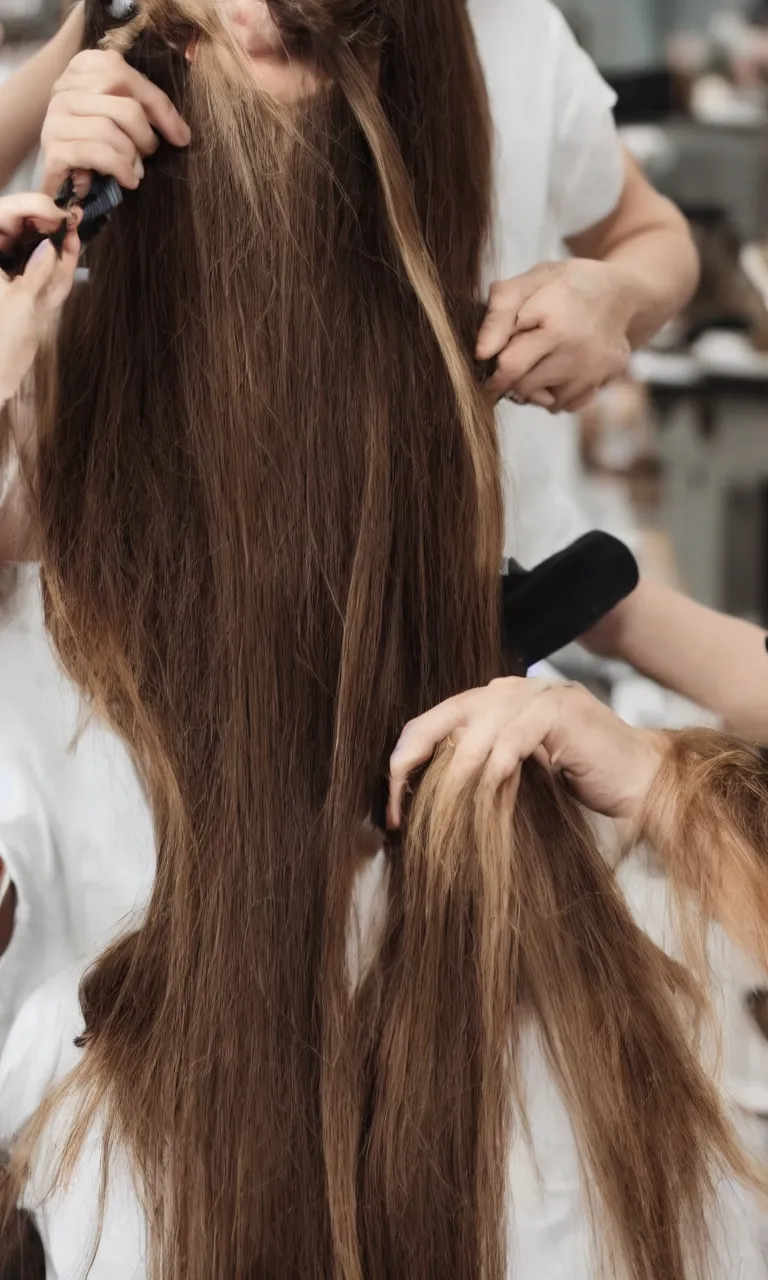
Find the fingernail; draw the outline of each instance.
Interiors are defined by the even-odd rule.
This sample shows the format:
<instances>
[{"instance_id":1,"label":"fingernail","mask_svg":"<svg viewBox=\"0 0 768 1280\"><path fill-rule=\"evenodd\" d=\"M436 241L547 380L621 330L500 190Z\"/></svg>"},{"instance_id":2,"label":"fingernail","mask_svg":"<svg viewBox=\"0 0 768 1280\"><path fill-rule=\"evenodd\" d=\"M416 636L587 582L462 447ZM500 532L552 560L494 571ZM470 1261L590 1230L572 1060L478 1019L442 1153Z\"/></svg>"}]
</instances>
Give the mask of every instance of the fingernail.
<instances>
[{"instance_id":1,"label":"fingernail","mask_svg":"<svg viewBox=\"0 0 768 1280\"><path fill-rule=\"evenodd\" d=\"M143 163L140 157L138 157L134 164L133 169L135 175L138 181L142 180L145 172Z\"/></svg>"}]
</instances>

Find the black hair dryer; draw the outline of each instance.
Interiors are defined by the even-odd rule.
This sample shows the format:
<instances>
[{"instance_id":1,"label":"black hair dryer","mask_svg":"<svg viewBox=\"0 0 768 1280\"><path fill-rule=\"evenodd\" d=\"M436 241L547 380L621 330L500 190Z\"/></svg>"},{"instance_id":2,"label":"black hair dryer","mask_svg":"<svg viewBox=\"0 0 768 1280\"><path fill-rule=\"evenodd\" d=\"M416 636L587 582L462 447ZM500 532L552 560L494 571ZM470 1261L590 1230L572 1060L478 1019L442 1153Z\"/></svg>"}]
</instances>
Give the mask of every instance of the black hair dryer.
<instances>
[{"instance_id":1,"label":"black hair dryer","mask_svg":"<svg viewBox=\"0 0 768 1280\"><path fill-rule=\"evenodd\" d=\"M635 589L639 580L638 566L634 556L620 540L604 532L594 531L579 538L576 542L528 572L512 561L502 580L502 645L508 674L523 675L536 663L550 656L585 634Z\"/></svg>"}]
</instances>

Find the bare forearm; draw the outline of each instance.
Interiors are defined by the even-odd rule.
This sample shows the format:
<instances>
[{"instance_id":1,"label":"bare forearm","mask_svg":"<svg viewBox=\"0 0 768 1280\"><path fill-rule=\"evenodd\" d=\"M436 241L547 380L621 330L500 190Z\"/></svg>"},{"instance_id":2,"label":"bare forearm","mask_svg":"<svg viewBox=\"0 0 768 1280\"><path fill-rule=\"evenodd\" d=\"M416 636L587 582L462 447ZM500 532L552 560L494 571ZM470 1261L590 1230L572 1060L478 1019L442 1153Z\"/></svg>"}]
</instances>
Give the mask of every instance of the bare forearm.
<instances>
[{"instance_id":1,"label":"bare forearm","mask_svg":"<svg viewBox=\"0 0 768 1280\"><path fill-rule=\"evenodd\" d=\"M80 2L69 16L55 37L0 86L0 188L6 186L18 168L37 145L54 84L82 45L84 24L83 7Z\"/></svg>"},{"instance_id":2,"label":"bare forearm","mask_svg":"<svg viewBox=\"0 0 768 1280\"><path fill-rule=\"evenodd\" d=\"M615 212L602 223L568 242L575 256L602 261L618 268L626 336L634 347L644 344L670 319L680 312L695 291L699 274L699 260L687 223L680 211L651 187L632 158L626 153L626 179L621 199Z\"/></svg>"},{"instance_id":3,"label":"bare forearm","mask_svg":"<svg viewBox=\"0 0 768 1280\"><path fill-rule=\"evenodd\" d=\"M586 646L598 653L626 661L643 674L719 715L732 731L749 740L768 744L768 660L764 632L754 625L707 609L686 597L650 581L643 581L634 593L585 638Z\"/></svg>"},{"instance_id":4,"label":"bare forearm","mask_svg":"<svg viewBox=\"0 0 768 1280\"><path fill-rule=\"evenodd\" d=\"M698 277L698 261L696 251L684 223L679 228L657 229L641 233L627 241L607 256L605 260L620 268L625 278L626 296L629 313L627 335L633 348L643 346L672 318L684 308L694 291Z\"/></svg>"}]
</instances>

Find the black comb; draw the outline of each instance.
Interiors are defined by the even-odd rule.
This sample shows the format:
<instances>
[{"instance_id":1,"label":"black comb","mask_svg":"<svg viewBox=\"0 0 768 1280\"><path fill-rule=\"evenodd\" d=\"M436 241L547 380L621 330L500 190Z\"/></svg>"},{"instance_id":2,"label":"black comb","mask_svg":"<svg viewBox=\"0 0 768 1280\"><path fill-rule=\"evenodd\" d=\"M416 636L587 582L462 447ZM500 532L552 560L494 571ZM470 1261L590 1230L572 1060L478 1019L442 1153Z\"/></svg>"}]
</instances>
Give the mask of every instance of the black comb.
<instances>
[{"instance_id":1,"label":"black comb","mask_svg":"<svg viewBox=\"0 0 768 1280\"><path fill-rule=\"evenodd\" d=\"M87 243L94 238L112 213L123 201L122 189L113 177L94 174L90 191L81 200L77 197L72 179L68 177L55 198L56 205L64 211L76 204L82 209L83 215L78 228L78 233L81 243ZM31 224L24 229L20 237L10 249L0 254L0 268L11 280L23 272L33 252L45 239L49 239L59 254L62 249L67 229L67 219L63 216L61 226L48 236L41 234Z\"/></svg>"}]
</instances>

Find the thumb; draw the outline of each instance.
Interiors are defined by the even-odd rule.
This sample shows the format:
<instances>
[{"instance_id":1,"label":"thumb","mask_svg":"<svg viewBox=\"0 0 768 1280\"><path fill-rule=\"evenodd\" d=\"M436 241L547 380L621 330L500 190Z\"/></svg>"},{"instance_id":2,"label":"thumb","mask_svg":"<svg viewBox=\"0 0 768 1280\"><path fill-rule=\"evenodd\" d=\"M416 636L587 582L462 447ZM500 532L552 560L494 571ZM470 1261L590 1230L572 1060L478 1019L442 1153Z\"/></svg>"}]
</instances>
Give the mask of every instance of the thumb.
<instances>
[{"instance_id":1,"label":"thumb","mask_svg":"<svg viewBox=\"0 0 768 1280\"><path fill-rule=\"evenodd\" d=\"M477 338L476 357L480 360L489 360L501 352L515 332L535 326L519 324L519 311L548 281L551 273L549 264L541 264L522 275L493 285L490 292L488 309Z\"/></svg>"},{"instance_id":2,"label":"thumb","mask_svg":"<svg viewBox=\"0 0 768 1280\"><path fill-rule=\"evenodd\" d=\"M58 255L50 240L44 239L35 249L31 255L21 278L26 292L36 299L45 291L50 284L54 274L58 260Z\"/></svg>"}]
</instances>

